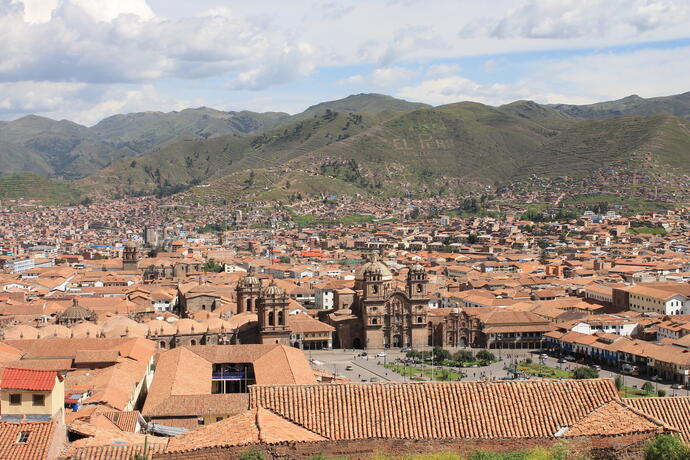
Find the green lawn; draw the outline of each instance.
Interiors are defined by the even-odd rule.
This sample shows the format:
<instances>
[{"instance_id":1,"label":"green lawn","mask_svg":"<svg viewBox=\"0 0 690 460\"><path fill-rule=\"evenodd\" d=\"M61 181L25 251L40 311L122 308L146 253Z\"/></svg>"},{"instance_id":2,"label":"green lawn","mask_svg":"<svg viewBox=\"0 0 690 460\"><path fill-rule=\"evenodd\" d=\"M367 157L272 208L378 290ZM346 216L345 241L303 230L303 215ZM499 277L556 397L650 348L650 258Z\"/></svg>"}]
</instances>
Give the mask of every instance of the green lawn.
<instances>
[{"instance_id":1,"label":"green lawn","mask_svg":"<svg viewBox=\"0 0 690 460\"><path fill-rule=\"evenodd\" d=\"M450 381L462 379L465 375L462 373L446 369L417 366L407 366L395 364L385 364L384 367L406 377L410 378L412 380L421 380L432 379L435 381Z\"/></svg>"},{"instance_id":2,"label":"green lawn","mask_svg":"<svg viewBox=\"0 0 690 460\"><path fill-rule=\"evenodd\" d=\"M524 361L517 364L517 370L522 372L527 375L531 376L556 379L569 379L573 378L573 372L551 367L537 363L528 363Z\"/></svg>"},{"instance_id":3,"label":"green lawn","mask_svg":"<svg viewBox=\"0 0 690 460\"><path fill-rule=\"evenodd\" d=\"M655 392L649 393L645 392L645 391L638 388L634 388L626 386L622 386L619 393L622 398L628 398L651 397L657 397L657 394Z\"/></svg>"}]
</instances>

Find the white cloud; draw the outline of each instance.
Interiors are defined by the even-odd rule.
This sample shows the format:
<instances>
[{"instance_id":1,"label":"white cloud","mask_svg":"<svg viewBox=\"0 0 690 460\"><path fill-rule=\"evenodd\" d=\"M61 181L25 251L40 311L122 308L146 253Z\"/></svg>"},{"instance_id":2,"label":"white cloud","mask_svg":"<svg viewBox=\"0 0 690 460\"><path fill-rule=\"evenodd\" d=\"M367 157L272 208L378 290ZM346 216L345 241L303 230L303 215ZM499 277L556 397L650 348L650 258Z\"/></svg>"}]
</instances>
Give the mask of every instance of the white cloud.
<instances>
[{"instance_id":1,"label":"white cloud","mask_svg":"<svg viewBox=\"0 0 690 460\"><path fill-rule=\"evenodd\" d=\"M361 85L367 81L367 80L364 76L360 74L356 74L336 81L335 84L337 86L354 86Z\"/></svg>"},{"instance_id":2,"label":"white cloud","mask_svg":"<svg viewBox=\"0 0 690 460\"><path fill-rule=\"evenodd\" d=\"M62 0L46 22L26 22L23 5L5 0L0 0L0 42L6 44L0 56L0 81L42 80L49 81L80 81L93 83L150 81L165 78L201 78L232 73L239 74L238 85L259 87L282 82L305 74L314 66L306 61L314 54L314 47L303 41L293 41L256 25L250 20L234 15L227 9L210 11L207 16L172 19L156 17L144 0Z\"/></svg>"},{"instance_id":3,"label":"white cloud","mask_svg":"<svg viewBox=\"0 0 690 460\"><path fill-rule=\"evenodd\" d=\"M624 97L634 93L644 97L681 93L688 90L687 77L690 72L690 46L666 50L643 50L621 54L602 53L557 60L545 60L534 65L535 71L510 84L482 84L461 76L454 76L426 80L414 86L403 87L398 91L397 96L433 104L444 104L468 100L493 105L498 105L521 99L528 99L543 103L558 103L583 104Z\"/></svg>"},{"instance_id":4,"label":"white cloud","mask_svg":"<svg viewBox=\"0 0 690 460\"><path fill-rule=\"evenodd\" d=\"M653 30L661 27L680 24L687 20L690 13L687 2L683 0L530 0L511 10L489 28L489 35L499 38L522 37L537 39L554 39L604 36L619 32L629 35Z\"/></svg>"},{"instance_id":5,"label":"white cloud","mask_svg":"<svg viewBox=\"0 0 690 460\"><path fill-rule=\"evenodd\" d=\"M264 89L269 86L287 82L309 74L314 70L314 64L312 60L315 51L313 47L307 43L302 42L294 46L286 45L280 49L267 52L261 62L256 63L252 69L242 72L225 86L231 89L242 89L257 90Z\"/></svg>"},{"instance_id":6,"label":"white cloud","mask_svg":"<svg viewBox=\"0 0 690 460\"><path fill-rule=\"evenodd\" d=\"M447 76L457 74L460 72L460 66L456 64L436 64L428 67L426 73L428 76L435 77Z\"/></svg>"}]
</instances>

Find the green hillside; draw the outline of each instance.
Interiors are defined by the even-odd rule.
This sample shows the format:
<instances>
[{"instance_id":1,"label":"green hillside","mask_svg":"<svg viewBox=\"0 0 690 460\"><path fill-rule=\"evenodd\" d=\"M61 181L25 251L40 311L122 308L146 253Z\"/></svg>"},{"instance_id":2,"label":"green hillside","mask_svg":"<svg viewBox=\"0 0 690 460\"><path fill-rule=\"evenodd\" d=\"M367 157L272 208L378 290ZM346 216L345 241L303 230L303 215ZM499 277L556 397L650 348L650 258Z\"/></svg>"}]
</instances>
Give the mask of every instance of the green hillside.
<instances>
[{"instance_id":1,"label":"green hillside","mask_svg":"<svg viewBox=\"0 0 690 460\"><path fill-rule=\"evenodd\" d=\"M227 136L205 139L197 137L187 137L159 148L154 148L144 156L123 159L79 182L92 189L111 193L149 193L168 194L180 190L185 186L201 184L213 178L236 172L278 166L290 160L327 145L338 142L370 128L380 122L382 115L359 115L327 111L322 114L291 123L257 136Z\"/></svg>"},{"instance_id":2,"label":"green hillside","mask_svg":"<svg viewBox=\"0 0 690 460\"><path fill-rule=\"evenodd\" d=\"M604 119L627 115L644 115L665 114L674 115L681 118L690 119L690 92L677 95L651 98L644 99L636 95L632 95L619 100L603 102L586 105L578 105L556 104L550 107L572 117L588 119Z\"/></svg>"},{"instance_id":3,"label":"green hillside","mask_svg":"<svg viewBox=\"0 0 690 460\"><path fill-rule=\"evenodd\" d=\"M325 102L311 106L302 113L295 116L298 119L310 117L318 113L322 113L327 110L350 113L371 114L375 114L386 111L397 112L407 112L431 106L421 103L416 103L407 101L382 94L370 93L363 94L351 95L339 100Z\"/></svg>"},{"instance_id":4,"label":"green hillside","mask_svg":"<svg viewBox=\"0 0 690 460\"><path fill-rule=\"evenodd\" d=\"M173 140L182 135L208 138L230 134L242 135L260 132L274 127L288 119L289 115L282 113L224 112L206 108L200 108L167 113L149 112L120 115L107 118L90 128L68 121L58 121L32 115L13 121L0 124L0 175L26 171L38 173L46 177L80 178L99 170L122 157L139 155L152 148Z\"/></svg>"},{"instance_id":5,"label":"green hillside","mask_svg":"<svg viewBox=\"0 0 690 460\"><path fill-rule=\"evenodd\" d=\"M535 175L545 177L567 176L573 178L588 177L593 171L613 166L629 168L639 164L639 155L650 153L656 165L672 164L682 172L690 172L690 132L686 121L670 116L632 116L601 120L578 120L534 103L522 101L498 108L467 102L417 110L402 114L383 112L373 116L327 110L302 121L292 123L257 136L226 136L208 139L190 138L172 143L144 157L122 159L80 183L104 193L174 193L196 185L193 193L203 198L282 199L307 195L356 194L385 197L406 195L423 196L475 192L485 186L498 187Z\"/></svg>"},{"instance_id":6,"label":"green hillside","mask_svg":"<svg viewBox=\"0 0 690 460\"><path fill-rule=\"evenodd\" d=\"M77 202L80 198L80 195L74 187L67 183L51 180L32 173L19 173L0 177L0 200L23 198L37 200L49 204L65 204Z\"/></svg>"}]
</instances>

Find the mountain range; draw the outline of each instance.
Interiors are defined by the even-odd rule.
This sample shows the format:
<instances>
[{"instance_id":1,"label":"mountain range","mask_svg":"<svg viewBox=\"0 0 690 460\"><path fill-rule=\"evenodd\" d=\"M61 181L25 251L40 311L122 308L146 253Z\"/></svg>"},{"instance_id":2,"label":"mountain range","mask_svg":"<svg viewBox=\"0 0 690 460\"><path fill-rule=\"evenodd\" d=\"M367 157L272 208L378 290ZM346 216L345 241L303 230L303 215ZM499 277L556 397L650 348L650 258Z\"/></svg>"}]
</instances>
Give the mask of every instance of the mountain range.
<instances>
[{"instance_id":1,"label":"mountain range","mask_svg":"<svg viewBox=\"0 0 690 460\"><path fill-rule=\"evenodd\" d=\"M296 195L355 194L371 196L431 196L504 187L531 177L585 179L595 172L617 171L609 174L667 174L671 165L673 174L690 174L690 92L681 95L644 99L637 96L589 105L544 105L520 100L497 108L467 101L435 107L376 94L361 94L312 106L300 114L239 112L223 112L204 107L168 113L150 112L112 116L91 127L34 116L0 124L0 174L31 172L46 177L76 180L69 185L87 194L99 194L105 197L128 194L169 194L186 190L201 199L285 199Z\"/></svg>"}]
</instances>

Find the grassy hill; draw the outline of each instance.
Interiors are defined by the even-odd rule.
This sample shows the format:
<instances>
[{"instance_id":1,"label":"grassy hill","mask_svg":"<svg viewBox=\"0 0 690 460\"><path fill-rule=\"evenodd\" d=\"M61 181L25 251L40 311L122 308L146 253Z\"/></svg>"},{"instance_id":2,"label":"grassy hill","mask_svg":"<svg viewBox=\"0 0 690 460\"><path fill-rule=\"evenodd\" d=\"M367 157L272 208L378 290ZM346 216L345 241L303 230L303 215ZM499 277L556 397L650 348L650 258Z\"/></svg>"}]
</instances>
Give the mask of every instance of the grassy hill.
<instances>
[{"instance_id":1,"label":"grassy hill","mask_svg":"<svg viewBox=\"0 0 690 460\"><path fill-rule=\"evenodd\" d=\"M225 136L206 139L195 137L187 137L159 148L154 148L144 156L118 160L108 167L84 179L80 183L93 189L116 193L148 193L169 194L189 185L199 185L213 178L238 172L277 166L326 145L334 143L366 130L377 124L383 115L344 114L337 112L326 112L288 124L257 136Z\"/></svg>"},{"instance_id":2,"label":"grassy hill","mask_svg":"<svg viewBox=\"0 0 690 460\"><path fill-rule=\"evenodd\" d=\"M319 114L329 110L348 113L375 114L386 111L397 112L408 112L419 109L430 107L428 104L410 102L385 95L373 93L352 95L339 100L325 102L311 106L302 113L295 116L298 119L310 117L315 114Z\"/></svg>"},{"instance_id":3,"label":"grassy hill","mask_svg":"<svg viewBox=\"0 0 690 460\"><path fill-rule=\"evenodd\" d=\"M674 115L681 118L690 119L690 91L682 94L662 97L649 98L645 99L636 95L632 95L619 100L598 103L587 105L578 105L556 104L549 107L572 117L590 119L604 119L627 115L644 115L665 114Z\"/></svg>"},{"instance_id":4,"label":"grassy hill","mask_svg":"<svg viewBox=\"0 0 690 460\"><path fill-rule=\"evenodd\" d=\"M331 109L256 136L226 136L208 139L191 138L172 143L144 157L121 160L81 182L85 186L111 193L172 193L194 185L193 193L201 198L272 200L308 195L359 194L372 197L421 196L476 192L486 187L497 187L532 176L586 178L594 171L623 165L627 168L672 165L680 172L690 172L690 132L687 121L668 115L631 116L600 120L581 120L566 116L551 108L523 101L498 108L467 102L420 109L401 114L386 111L373 115L336 112ZM640 161L646 154L652 161Z\"/></svg>"},{"instance_id":5,"label":"grassy hill","mask_svg":"<svg viewBox=\"0 0 690 460\"><path fill-rule=\"evenodd\" d=\"M80 193L70 184L58 181L48 179L32 173L18 173L0 177L0 200L24 198L37 200L49 204L65 204L77 202L80 198Z\"/></svg>"},{"instance_id":6,"label":"grassy hill","mask_svg":"<svg viewBox=\"0 0 690 460\"><path fill-rule=\"evenodd\" d=\"M636 97L588 106L549 106L521 100L495 108L470 101L432 107L377 94L361 94L312 106L301 114L290 116L280 113L224 112L203 108L167 113L149 112L111 117L91 128L32 116L0 125L0 174L23 169L45 175L95 171L75 185L107 197L122 194L171 194L191 188L197 199L291 200L305 195L358 194L373 198L481 193L538 178L580 182L614 176L644 174L643 183L658 181L663 195L676 186L663 177L690 173L690 128L683 109L690 93L648 100ZM634 199L650 192L643 185L626 199ZM629 187L627 179L608 183Z\"/></svg>"},{"instance_id":7,"label":"grassy hill","mask_svg":"<svg viewBox=\"0 0 690 460\"><path fill-rule=\"evenodd\" d=\"M241 135L260 132L273 127L290 117L283 113L223 112L205 108L200 108L167 113L149 112L120 115L107 118L90 128L68 121L58 121L32 115L13 121L0 124L0 175L24 171L34 172L47 177L64 177L68 179L76 179L97 171L119 158L141 154L154 147L184 135L206 138L231 134Z\"/></svg>"}]
</instances>

